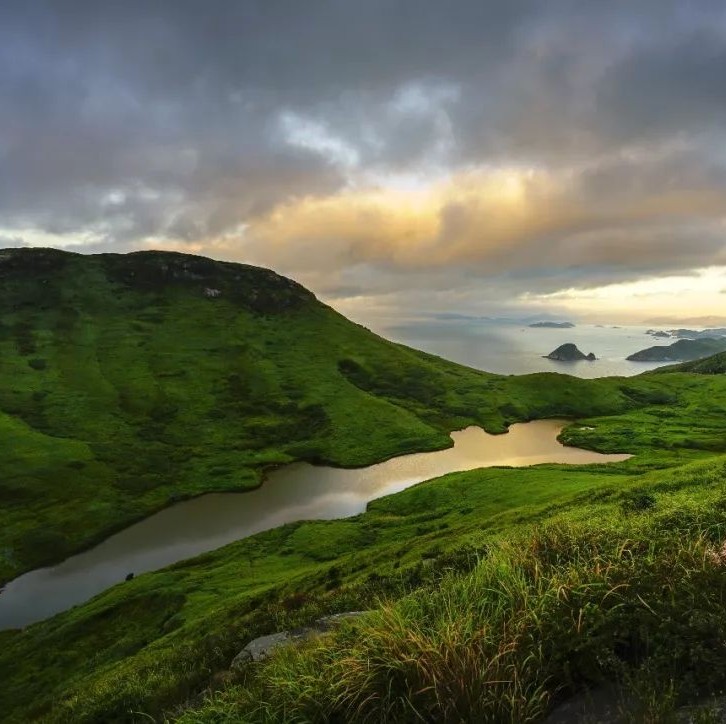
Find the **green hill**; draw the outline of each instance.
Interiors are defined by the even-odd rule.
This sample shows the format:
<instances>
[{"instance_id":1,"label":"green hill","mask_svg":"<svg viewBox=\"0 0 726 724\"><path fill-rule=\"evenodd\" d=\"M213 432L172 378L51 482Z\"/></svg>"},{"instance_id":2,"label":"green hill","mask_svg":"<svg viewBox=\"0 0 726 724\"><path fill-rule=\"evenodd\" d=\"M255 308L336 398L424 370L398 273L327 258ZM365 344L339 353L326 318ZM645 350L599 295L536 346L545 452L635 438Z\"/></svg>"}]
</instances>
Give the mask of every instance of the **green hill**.
<instances>
[{"instance_id":1,"label":"green hill","mask_svg":"<svg viewBox=\"0 0 726 724\"><path fill-rule=\"evenodd\" d=\"M689 361L707 357L726 350L726 338L705 338L701 339L682 339L670 345L662 346L653 346L635 353L627 357L628 360L649 362L654 361Z\"/></svg>"},{"instance_id":2,"label":"green hill","mask_svg":"<svg viewBox=\"0 0 726 724\"><path fill-rule=\"evenodd\" d=\"M340 316L299 285L268 270L174 253L146 252L123 255L82 256L51 250L20 249L0 251L0 436L7 450L0 463L0 581L29 568L59 559L176 500L209 491L240 490L259 485L265 468L300 459L346 466L366 465L401 453L450 446L449 431L475 422L497 433L512 421L536 417L617 411L635 404L620 388L601 385L595 400L585 391L593 386L567 377L545 386L534 377L511 380L471 370L384 340Z\"/></svg>"},{"instance_id":3,"label":"green hill","mask_svg":"<svg viewBox=\"0 0 726 724\"><path fill-rule=\"evenodd\" d=\"M726 352L722 352L703 359L699 359L677 365L674 365L659 369L658 372L670 372L677 371L694 373L699 374L722 374L726 373Z\"/></svg>"},{"instance_id":4,"label":"green hill","mask_svg":"<svg viewBox=\"0 0 726 724\"><path fill-rule=\"evenodd\" d=\"M588 686L617 683L652 712L713 694L726 686L722 542L726 536L724 473L726 378L682 368L630 378L587 380L553 374L502 377L468 369L382 339L323 305L299 285L266 270L169 253L81 256L46 250L0 251L0 438L6 442L0 468L0 578L52 561L180 498L214 490L239 490L259 485L266 468L299 459L360 466L404 452L445 447L450 430L474 423L500 433L513 421L560 416L577 421L562 433L565 442L605 452L632 452L630 461L610 465L492 468L449 475L372 503L366 512L348 520L292 523L115 586L82 605L22 630L0 632L0 709L6 721L431 721L523 721L540 719L557 701ZM230 661L250 638L307 623L324 613L370 608L366 619L240 672L230 672Z\"/></svg>"}]
</instances>

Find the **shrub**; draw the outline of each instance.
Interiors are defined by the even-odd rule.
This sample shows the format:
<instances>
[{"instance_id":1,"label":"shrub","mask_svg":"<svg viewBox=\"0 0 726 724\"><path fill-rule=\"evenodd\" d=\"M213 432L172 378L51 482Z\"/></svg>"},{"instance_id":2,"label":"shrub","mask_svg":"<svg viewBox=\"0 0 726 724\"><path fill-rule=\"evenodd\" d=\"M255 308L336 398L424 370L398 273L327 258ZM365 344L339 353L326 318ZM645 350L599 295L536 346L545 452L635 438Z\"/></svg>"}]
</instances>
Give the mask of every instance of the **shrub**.
<instances>
[{"instance_id":1,"label":"shrub","mask_svg":"<svg viewBox=\"0 0 726 724\"><path fill-rule=\"evenodd\" d=\"M625 513L637 513L652 509L656 506L656 500L654 496L648 493L640 492L633 492L626 496L621 503L621 510Z\"/></svg>"}]
</instances>

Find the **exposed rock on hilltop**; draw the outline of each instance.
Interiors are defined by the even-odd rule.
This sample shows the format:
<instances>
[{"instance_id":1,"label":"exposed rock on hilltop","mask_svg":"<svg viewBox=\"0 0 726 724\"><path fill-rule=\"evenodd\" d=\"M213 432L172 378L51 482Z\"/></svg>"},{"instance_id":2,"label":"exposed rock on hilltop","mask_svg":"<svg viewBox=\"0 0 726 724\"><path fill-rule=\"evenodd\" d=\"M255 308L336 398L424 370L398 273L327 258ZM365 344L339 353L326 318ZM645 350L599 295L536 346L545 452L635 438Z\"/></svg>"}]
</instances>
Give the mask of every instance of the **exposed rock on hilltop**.
<instances>
[{"instance_id":1,"label":"exposed rock on hilltop","mask_svg":"<svg viewBox=\"0 0 726 724\"><path fill-rule=\"evenodd\" d=\"M591 352L586 355L578 349L576 345L572 343L565 343L546 356L545 358L557 361L577 361L584 360L593 361L597 359L595 355Z\"/></svg>"}]
</instances>

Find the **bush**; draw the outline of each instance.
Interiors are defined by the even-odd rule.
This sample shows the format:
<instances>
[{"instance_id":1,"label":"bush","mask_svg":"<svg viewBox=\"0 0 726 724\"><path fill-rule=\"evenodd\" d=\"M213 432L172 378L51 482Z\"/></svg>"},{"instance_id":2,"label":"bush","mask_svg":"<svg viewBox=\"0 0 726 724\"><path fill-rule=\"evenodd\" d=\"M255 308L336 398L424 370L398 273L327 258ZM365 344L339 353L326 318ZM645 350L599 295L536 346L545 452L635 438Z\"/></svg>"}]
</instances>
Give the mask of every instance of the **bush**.
<instances>
[{"instance_id":1,"label":"bush","mask_svg":"<svg viewBox=\"0 0 726 724\"><path fill-rule=\"evenodd\" d=\"M621 503L621 510L625 513L637 513L652 509L656 506L656 500L654 496L648 493L640 492L633 492L626 496Z\"/></svg>"}]
</instances>

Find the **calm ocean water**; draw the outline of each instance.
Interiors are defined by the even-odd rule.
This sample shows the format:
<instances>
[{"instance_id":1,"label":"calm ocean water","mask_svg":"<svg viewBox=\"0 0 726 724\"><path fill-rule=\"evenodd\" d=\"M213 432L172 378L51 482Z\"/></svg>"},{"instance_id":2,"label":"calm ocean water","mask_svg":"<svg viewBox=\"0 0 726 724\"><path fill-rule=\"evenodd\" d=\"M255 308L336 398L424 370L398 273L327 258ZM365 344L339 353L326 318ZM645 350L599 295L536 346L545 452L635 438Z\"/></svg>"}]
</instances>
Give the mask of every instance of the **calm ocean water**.
<instances>
[{"instance_id":1,"label":"calm ocean water","mask_svg":"<svg viewBox=\"0 0 726 724\"><path fill-rule=\"evenodd\" d=\"M624 357L647 347L672 343L672 339L655 339L646 333L647 327L626 326L617 328L607 326L579 325L569 329L531 328L524 324L478 320L430 320L426 319L381 326L375 330L387 338L465 365L500 374L522 374L545 371L565 373L587 378L607 376L631 376L662 365L658 363L627 362ZM585 354L592 352L599 358L593 362L556 362L542 358L561 344L572 342Z\"/></svg>"}]
</instances>

